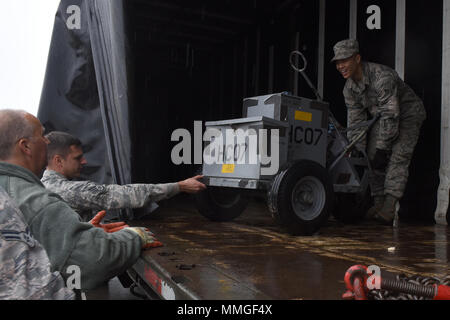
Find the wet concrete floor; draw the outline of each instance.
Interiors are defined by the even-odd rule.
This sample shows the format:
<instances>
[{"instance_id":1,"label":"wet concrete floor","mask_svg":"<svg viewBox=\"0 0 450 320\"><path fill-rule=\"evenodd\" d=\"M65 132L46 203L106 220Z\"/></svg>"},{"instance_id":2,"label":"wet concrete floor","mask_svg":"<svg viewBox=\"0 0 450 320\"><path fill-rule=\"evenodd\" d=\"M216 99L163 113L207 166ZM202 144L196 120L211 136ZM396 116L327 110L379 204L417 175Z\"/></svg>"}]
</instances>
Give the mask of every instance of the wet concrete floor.
<instances>
[{"instance_id":1,"label":"wet concrete floor","mask_svg":"<svg viewBox=\"0 0 450 320\"><path fill-rule=\"evenodd\" d=\"M151 249L143 253L142 258L148 256L154 258L171 273L181 275L185 278L184 285L191 289L202 299L341 299L345 287L343 279L346 271L350 266L357 264L380 266L382 273L445 277L449 274L448 256L449 229L445 226L408 224L400 220L398 228L364 223L357 225L345 225L332 219L314 236L291 236L281 229L272 218L264 202L252 201L244 213L232 222L220 223L211 222L199 214L191 202L178 201L161 208L149 218L134 222L133 225L148 226L165 245L164 247ZM176 268L180 264L196 266L191 270L181 271Z\"/></svg>"}]
</instances>

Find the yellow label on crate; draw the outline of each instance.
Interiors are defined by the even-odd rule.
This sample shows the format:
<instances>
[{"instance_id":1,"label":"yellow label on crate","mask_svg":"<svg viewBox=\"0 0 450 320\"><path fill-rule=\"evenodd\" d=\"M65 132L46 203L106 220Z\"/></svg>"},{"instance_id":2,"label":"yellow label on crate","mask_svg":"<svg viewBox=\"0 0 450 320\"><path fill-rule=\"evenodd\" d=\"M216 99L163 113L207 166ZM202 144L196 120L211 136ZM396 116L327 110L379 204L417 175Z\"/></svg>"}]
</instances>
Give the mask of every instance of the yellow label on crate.
<instances>
[{"instance_id":1,"label":"yellow label on crate","mask_svg":"<svg viewBox=\"0 0 450 320\"><path fill-rule=\"evenodd\" d=\"M312 113L308 112L299 111L295 111L295 120L299 120L302 121L311 122L312 120Z\"/></svg>"},{"instance_id":2,"label":"yellow label on crate","mask_svg":"<svg viewBox=\"0 0 450 320\"><path fill-rule=\"evenodd\" d=\"M222 173L233 173L235 168L235 164L223 164L222 167Z\"/></svg>"}]
</instances>

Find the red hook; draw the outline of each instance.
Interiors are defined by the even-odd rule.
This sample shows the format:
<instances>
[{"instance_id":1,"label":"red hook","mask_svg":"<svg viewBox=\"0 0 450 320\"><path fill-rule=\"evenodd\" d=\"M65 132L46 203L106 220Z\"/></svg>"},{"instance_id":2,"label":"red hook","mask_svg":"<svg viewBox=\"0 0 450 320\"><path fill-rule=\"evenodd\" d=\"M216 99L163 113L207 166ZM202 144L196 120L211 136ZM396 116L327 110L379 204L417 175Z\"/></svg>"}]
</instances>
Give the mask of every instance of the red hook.
<instances>
[{"instance_id":1,"label":"red hook","mask_svg":"<svg viewBox=\"0 0 450 320\"><path fill-rule=\"evenodd\" d=\"M410 283L402 281L381 278L379 279L380 285L380 289L397 292L405 293L422 296L436 300L450 300L450 286L440 285L427 286ZM367 295L369 290L367 286L367 281L369 277L366 266L362 265L354 265L347 270L345 274L344 280L347 290L342 297L344 299L367 300Z\"/></svg>"},{"instance_id":2,"label":"red hook","mask_svg":"<svg viewBox=\"0 0 450 320\"><path fill-rule=\"evenodd\" d=\"M347 270L345 274L344 281L346 285L347 291L343 294L342 298L350 300L350 299L359 300L367 300L367 288L366 283L368 278L367 271L367 267L363 265L354 265Z\"/></svg>"}]
</instances>

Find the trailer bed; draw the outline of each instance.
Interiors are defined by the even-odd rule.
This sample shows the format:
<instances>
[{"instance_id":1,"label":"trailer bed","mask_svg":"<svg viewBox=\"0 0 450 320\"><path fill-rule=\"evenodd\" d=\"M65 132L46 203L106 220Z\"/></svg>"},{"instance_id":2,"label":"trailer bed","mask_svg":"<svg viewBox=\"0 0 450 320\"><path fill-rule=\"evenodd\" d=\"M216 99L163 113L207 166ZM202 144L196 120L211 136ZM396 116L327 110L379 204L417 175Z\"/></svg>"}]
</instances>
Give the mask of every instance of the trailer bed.
<instances>
[{"instance_id":1,"label":"trailer bed","mask_svg":"<svg viewBox=\"0 0 450 320\"><path fill-rule=\"evenodd\" d=\"M255 199L242 215L232 222L220 223L208 221L197 212L190 201L181 198L158 210L152 218L136 221L130 224L148 227L165 246L145 250L137 262L127 273L144 289L150 298L174 300L206 300L325 299L341 299L345 286L343 282L345 271L354 264L378 265L384 273L445 277L448 273L448 229L444 226L420 226L401 223L398 229L365 223L358 225L343 225L332 219L316 235L308 237L291 236L283 231L272 219L264 202Z\"/></svg>"}]
</instances>

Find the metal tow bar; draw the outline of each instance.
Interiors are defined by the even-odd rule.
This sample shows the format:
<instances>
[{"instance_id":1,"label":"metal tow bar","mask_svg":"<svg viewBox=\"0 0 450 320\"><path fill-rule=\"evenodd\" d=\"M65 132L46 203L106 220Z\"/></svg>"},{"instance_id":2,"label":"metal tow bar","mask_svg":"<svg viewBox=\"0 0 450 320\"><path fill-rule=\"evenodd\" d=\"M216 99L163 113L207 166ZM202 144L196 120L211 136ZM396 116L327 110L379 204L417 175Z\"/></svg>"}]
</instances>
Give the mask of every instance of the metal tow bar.
<instances>
[{"instance_id":1,"label":"metal tow bar","mask_svg":"<svg viewBox=\"0 0 450 320\"><path fill-rule=\"evenodd\" d=\"M376 282L380 284L379 290L385 290L403 294L413 295L435 300L450 300L450 286L433 284L434 285L421 285L398 280L384 278L380 277ZM347 291L343 294L342 298L348 300L368 300L369 291L367 284L367 282L370 276L367 271L367 267L362 265L354 265L346 271L344 279Z\"/></svg>"},{"instance_id":2,"label":"metal tow bar","mask_svg":"<svg viewBox=\"0 0 450 320\"><path fill-rule=\"evenodd\" d=\"M308 76L305 71L307 67L307 60L305 56L304 56L302 52L295 50L290 53L289 60L290 64L294 71L300 73L308 85L314 93L318 101L323 101L322 97ZM329 115L329 122L336 128L340 127L339 123L338 122L330 110ZM295 60L299 57L302 59L303 63L303 67L301 69L300 67L296 65L296 61ZM337 131L339 135L341 134L338 129Z\"/></svg>"}]
</instances>

